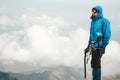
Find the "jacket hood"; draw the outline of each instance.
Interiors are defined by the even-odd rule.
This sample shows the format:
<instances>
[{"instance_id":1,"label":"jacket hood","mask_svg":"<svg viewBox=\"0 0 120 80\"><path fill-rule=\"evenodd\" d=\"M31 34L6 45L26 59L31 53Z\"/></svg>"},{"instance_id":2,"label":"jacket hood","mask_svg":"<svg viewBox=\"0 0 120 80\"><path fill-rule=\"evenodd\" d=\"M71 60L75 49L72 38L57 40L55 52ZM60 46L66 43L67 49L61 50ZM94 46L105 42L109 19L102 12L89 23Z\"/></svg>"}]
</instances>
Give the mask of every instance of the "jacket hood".
<instances>
[{"instance_id":1,"label":"jacket hood","mask_svg":"<svg viewBox=\"0 0 120 80\"><path fill-rule=\"evenodd\" d=\"M103 17L103 11L101 6L94 6L96 7L92 7L94 8L98 10L99 10L99 12L97 16L95 17L98 18Z\"/></svg>"}]
</instances>

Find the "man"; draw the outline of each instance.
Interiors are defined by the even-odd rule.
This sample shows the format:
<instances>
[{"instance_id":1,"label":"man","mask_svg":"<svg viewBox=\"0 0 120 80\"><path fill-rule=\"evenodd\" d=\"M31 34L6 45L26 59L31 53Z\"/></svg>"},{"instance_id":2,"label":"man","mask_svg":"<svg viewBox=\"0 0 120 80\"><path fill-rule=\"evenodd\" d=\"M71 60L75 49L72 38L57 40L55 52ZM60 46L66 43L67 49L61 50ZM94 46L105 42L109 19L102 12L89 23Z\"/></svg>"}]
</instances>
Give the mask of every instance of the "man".
<instances>
[{"instance_id":1,"label":"man","mask_svg":"<svg viewBox=\"0 0 120 80\"><path fill-rule=\"evenodd\" d=\"M103 17L102 8L103 7L97 6L96 6L92 8L92 17L91 15L92 22L91 20L90 35L88 45L89 46L85 49L85 53L87 53L90 46L91 42L95 42L92 46L92 52L91 50L92 55L91 64L92 70L93 80L101 80L101 58L104 53L105 53L105 49L109 42L110 36L111 36L110 23L108 20Z\"/></svg>"}]
</instances>

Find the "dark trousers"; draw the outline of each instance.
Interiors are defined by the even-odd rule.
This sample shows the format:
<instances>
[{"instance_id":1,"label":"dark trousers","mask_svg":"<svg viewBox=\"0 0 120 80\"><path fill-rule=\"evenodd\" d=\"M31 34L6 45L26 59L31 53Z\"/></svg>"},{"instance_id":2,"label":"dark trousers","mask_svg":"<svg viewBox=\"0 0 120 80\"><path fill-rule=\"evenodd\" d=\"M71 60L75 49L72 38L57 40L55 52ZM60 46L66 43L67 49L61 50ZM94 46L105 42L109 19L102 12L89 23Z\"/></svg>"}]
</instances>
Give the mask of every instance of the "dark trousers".
<instances>
[{"instance_id":1,"label":"dark trousers","mask_svg":"<svg viewBox=\"0 0 120 80\"><path fill-rule=\"evenodd\" d=\"M101 68L101 60L102 54L100 53L100 49L92 49L92 53L91 66L93 69Z\"/></svg>"},{"instance_id":2,"label":"dark trousers","mask_svg":"<svg viewBox=\"0 0 120 80\"><path fill-rule=\"evenodd\" d=\"M101 58L102 56L101 49L94 49L96 50L92 49L92 53L91 66L93 69L92 73L93 77L93 79L91 80L101 80Z\"/></svg>"}]
</instances>

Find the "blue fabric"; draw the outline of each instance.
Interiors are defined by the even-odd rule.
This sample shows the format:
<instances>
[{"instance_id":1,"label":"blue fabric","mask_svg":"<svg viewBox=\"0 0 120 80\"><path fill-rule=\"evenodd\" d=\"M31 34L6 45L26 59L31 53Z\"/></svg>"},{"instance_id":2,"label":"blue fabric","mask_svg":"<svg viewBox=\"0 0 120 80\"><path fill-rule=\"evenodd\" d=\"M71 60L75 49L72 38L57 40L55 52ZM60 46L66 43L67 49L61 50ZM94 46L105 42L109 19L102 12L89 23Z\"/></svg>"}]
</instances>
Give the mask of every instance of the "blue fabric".
<instances>
[{"instance_id":1,"label":"blue fabric","mask_svg":"<svg viewBox=\"0 0 120 80\"><path fill-rule=\"evenodd\" d=\"M95 8L100 11L99 12L97 15L97 16L94 17L91 22L90 33L89 43L88 46L89 46L91 41L93 41L98 40L96 39L100 36L103 36L103 41L101 41L98 43L96 43L92 46L96 48L98 47L98 45L99 43L99 47L100 46L103 48L105 48L109 42L109 41L111 34L110 23L107 19L106 20L103 16L102 8L100 6L96 6L93 8Z\"/></svg>"},{"instance_id":2,"label":"blue fabric","mask_svg":"<svg viewBox=\"0 0 120 80\"><path fill-rule=\"evenodd\" d=\"M93 69L92 73L93 77L93 80L101 80L101 68L97 68L99 69Z\"/></svg>"}]
</instances>

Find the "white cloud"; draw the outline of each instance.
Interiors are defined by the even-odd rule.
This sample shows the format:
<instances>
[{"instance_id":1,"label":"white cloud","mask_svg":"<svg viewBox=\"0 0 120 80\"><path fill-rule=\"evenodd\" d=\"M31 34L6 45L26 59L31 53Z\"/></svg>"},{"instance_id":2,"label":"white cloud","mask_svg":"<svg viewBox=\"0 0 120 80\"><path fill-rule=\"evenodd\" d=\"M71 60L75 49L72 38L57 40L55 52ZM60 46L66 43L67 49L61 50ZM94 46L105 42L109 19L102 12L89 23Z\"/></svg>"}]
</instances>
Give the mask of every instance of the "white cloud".
<instances>
[{"instance_id":1,"label":"white cloud","mask_svg":"<svg viewBox=\"0 0 120 80\"><path fill-rule=\"evenodd\" d=\"M9 21L10 21L8 17L4 15L2 16L0 16L0 24L4 26L8 25Z\"/></svg>"},{"instance_id":2,"label":"white cloud","mask_svg":"<svg viewBox=\"0 0 120 80\"><path fill-rule=\"evenodd\" d=\"M10 17L6 15L0 15L0 24L1 28L0 26L0 31L3 31L3 33L9 31L9 30L13 31L17 29L21 28L21 26L22 26L18 20Z\"/></svg>"},{"instance_id":3,"label":"white cloud","mask_svg":"<svg viewBox=\"0 0 120 80\"><path fill-rule=\"evenodd\" d=\"M19 24L25 24L23 25L27 24L31 25L38 24L44 26L48 26L52 27L57 26L70 25L65 21L63 21L65 20L59 17L55 18L57 17L52 18L54 17L49 17L49 16L45 14L39 15L32 15L28 13L26 13L24 14L20 17L19 22L22 22Z\"/></svg>"},{"instance_id":4,"label":"white cloud","mask_svg":"<svg viewBox=\"0 0 120 80\"><path fill-rule=\"evenodd\" d=\"M76 32L74 31L69 34L70 36L71 37L65 36L61 36L58 34L59 30L59 25L66 25L65 21L61 19L60 20L56 18L54 19L48 17L48 18L45 17L41 23L43 23L47 21L49 26L49 27L39 25L41 24L34 25L30 27L25 29L23 31L15 32L11 33L13 34L7 33L1 34L1 39L0 37L1 43L1 60L10 60L22 62L35 62L33 61L39 62L45 64L62 64L71 65L72 62L76 63L72 65L77 65L77 60L74 59L74 57L79 56L81 55L76 53L80 49L78 48L81 43L79 44L77 44L80 38L82 39L82 37L81 33L85 33L87 32L81 29ZM79 33L81 37L78 39L77 38L79 37L75 35L79 35ZM20 42L21 37L23 37L21 41ZM52 26L50 25L49 24L53 24ZM48 63L48 61L50 62L52 63ZM10 43L9 44L9 45L6 44ZM55 28L50 28L53 27ZM50 20L50 23L49 22ZM77 48L74 48L75 47ZM69 57L66 57L67 56Z\"/></svg>"},{"instance_id":5,"label":"white cloud","mask_svg":"<svg viewBox=\"0 0 120 80\"><path fill-rule=\"evenodd\" d=\"M120 68L119 70L120 64L119 65L120 61L119 55L120 56L119 52L120 48L120 44L119 43L115 41L111 41L106 50L106 52L104 56L103 57L103 61L102 59L103 63L103 72L105 76L110 76L111 75L112 76L119 73L120 75Z\"/></svg>"},{"instance_id":6,"label":"white cloud","mask_svg":"<svg viewBox=\"0 0 120 80\"><path fill-rule=\"evenodd\" d=\"M83 37L84 36L80 33L86 34L87 32L82 29L78 29L77 31L71 33L70 36L70 37L65 36L61 36L56 33L57 32L53 30L51 34L51 32L49 32L49 28L42 27L38 25L36 26L37 25L33 26L27 30L26 34L29 44L29 48L31 51L32 60L39 60L40 63L40 59L41 60L43 64L53 65L53 64L57 64L72 65L72 66L75 65L79 65L78 62L79 59L80 61L80 57L77 56L79 56L83 53L84 47L86 43L85 44L81 44L84 43L85 39L83 38L87 38L85 36ZM52 63L49 64L48 61ZM81 40L81 41L78 40L82 39ZM77 57L76 59L74 58ZM81 52L80 50L81 48Z\"/></svg>"},{"instance_id":7,"label":"white cloud","mask_svg":"<svg viewBox=\"0 0 120 80\"><path fill-rule=\"evenodd\" d=\"M49 17L46 15L41 15L40 17L34 16L25 16L27 15L23 16L15 22L19 23L19 25L20 26L24 26L24 23L31 24L31 22L33 26L30 27L30 26L22 31L12 31L12 33L7 32L0 35L0 39L1 45L0 43L1 55L1 60L5 60L6 61L11 60L21 62L33 62L37 60L43 60L41 61L37 61L44 63L43 61L47 61L50 60L54 62L58 59L60 54L58 54L58 51L56 47L59 46L56 44L59 39L60 39L57 34L56 32L59 27L59 26L64 25L69 25L65 21L59 18L55 18ZM15 21L11 19L11 22ZM18 24L14 24L17 26ZM53 56L57 56L56 58ZM37 21L38 23L35 22ZM36 24L38 25L33 25ZM59 59L58 61L60 61Z\"/></svg>"},{"instance_id":8,"label":"white cloud","mask_svg":"<svg viewBox=\"0 0 120 80\"><path fill-rule=\"evenodd\" d=\"M0 26L0 31L2 31L2 33L9 31L11 32L14 31L24 29L28 27L30 27L34 25L38 25L46 27L50 29L52 29L56 30L61 27L64 26L64 27L69 26L68 22L66 22L63 18L59 17L51 17L46 14L40 14L36 13L38 11L34 10L37 11L32 13L31 15L29 12L26 12L16 18L8 16L9 15L0 15L0 24L1 28ZM55 27L57 26L58 28Z\"/></svg>"},{"instance_id":9,"label":"white cloud","mask_svg":"<svg viewBox=\"0 0 120 80\"><path fill-rule=\"evenodd\" d=\"M26 48L23 49L20 45L20 43L18 43L19 38L21 34L19 33L15 33L11 35L12 34L5 33L1 35L0 36L0 47L1 55L0 53L1 57L1 60L12 60L19 61L23 62L27 60L29 56L28 54L28 50L24 49Z\"/></svg>"}]
</instances>

